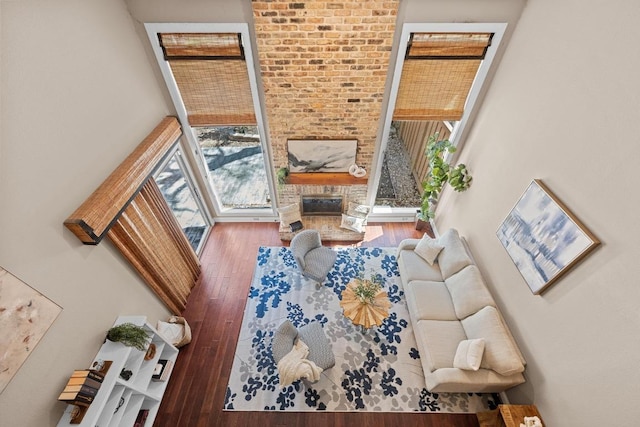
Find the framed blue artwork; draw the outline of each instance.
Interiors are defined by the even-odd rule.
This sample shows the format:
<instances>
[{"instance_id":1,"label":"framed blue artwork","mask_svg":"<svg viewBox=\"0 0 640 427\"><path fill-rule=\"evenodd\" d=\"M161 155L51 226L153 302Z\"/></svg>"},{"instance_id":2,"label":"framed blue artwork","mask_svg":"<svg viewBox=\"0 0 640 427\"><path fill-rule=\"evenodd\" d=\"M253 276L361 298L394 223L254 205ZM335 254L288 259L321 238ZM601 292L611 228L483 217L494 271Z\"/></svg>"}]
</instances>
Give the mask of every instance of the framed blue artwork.
<instances>
[{"instance_id":1,"label":"framed blue artwork","mask_svg":"<svg viewBox=\"0 0 640 427\"><path fill-rule=\"evenodd\" d=\"M497 230L497 236L513 261L532 292L536 295L540 294L597 247L600 243L597 239L540 180L535 179L530 184Z\"/></svg>"}]
</instances>

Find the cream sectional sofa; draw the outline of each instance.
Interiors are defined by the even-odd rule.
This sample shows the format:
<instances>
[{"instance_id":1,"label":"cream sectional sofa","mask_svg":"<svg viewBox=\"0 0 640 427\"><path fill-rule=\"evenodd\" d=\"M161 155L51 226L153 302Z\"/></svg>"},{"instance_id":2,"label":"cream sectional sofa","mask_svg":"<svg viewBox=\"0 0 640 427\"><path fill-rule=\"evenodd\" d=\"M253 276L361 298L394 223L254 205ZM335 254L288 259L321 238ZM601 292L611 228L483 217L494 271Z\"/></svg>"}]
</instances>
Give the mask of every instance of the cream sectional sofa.
<instances>
[{"instance_id":1,"label":"cream sectional sofa","mask_svg":"<svg viewBox=\"0 0 640 427\"><path fill-rule=\"evenodd\" d=\"M455 229L449 229L437 239L429 239L427 235L422 239L406 239L399 244L397 255L400 274L425 376L427 389L432 392L499 392L524 382L525 361L501 315L471 255L467 244ZM431 255L424 258L425 243L432 248ZM435 251L438 255L432 265L426 260L432 258ZM417 245L422 256L415 251Z\"/></svg>"}]
</instances>

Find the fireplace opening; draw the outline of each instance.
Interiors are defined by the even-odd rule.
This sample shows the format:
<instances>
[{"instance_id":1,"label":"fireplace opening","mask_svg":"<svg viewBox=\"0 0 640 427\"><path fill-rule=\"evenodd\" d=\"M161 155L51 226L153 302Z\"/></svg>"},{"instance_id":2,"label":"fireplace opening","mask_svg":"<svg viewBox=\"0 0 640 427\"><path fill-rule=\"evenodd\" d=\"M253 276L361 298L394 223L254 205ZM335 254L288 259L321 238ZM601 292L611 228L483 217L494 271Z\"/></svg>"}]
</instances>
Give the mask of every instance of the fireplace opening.
<instances>
[{"instance_id":1,"label":"fireplace opening","mask_svg":"<svg viewBox=\"0 0 640 427\"><path fill-rule=\"evenodd\" d=\"M302 215L333 215L340 216L343 212L343 195L301 195L301 207Z\"/></svg>"}]
</instances>

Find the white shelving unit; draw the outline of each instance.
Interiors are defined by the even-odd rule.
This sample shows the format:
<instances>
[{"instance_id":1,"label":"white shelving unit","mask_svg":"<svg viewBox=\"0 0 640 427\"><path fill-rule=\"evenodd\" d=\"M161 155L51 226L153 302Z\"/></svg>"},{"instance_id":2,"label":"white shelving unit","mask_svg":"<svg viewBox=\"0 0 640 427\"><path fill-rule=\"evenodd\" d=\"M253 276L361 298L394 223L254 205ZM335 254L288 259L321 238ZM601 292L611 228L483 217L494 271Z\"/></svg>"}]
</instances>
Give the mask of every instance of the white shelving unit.
<instances>
[{"instance_id":1,"label":"white shelving unit","mask_svg":"<svg viewBox=\"0 0 640 427\"><path fill-rule=\"evenodd\" d=\"M144 426L152 426L157 414L159 406L167 385L168 381L156 381L152 380L153 371L159 359L167 359L175 362L178 354L178 349L164 339L146 320L145 316L119 316L113 326L129 322L143 327L148 330L151 340L156 346L155 356L150 360L144 360L145 352L114 342L106 341L101 347L94 360L113 361L93 401L86 412L80 424L71 424L71 415L74 405L68 405L57 427L68 426L115 427L132 427L141 409L148 409L149 413ZM133 374L129 380L125 380L119 376L122 369L130 370Z\"/></svg>"}]
</instances>

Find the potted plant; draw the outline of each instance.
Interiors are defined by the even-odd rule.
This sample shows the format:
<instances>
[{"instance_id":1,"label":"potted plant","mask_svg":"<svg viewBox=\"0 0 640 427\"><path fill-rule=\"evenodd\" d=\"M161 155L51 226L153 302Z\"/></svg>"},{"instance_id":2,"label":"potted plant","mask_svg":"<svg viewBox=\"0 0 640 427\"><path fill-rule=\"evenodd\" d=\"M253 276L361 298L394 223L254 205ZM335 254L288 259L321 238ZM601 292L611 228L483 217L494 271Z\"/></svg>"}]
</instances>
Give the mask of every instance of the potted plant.
<instances>
[{"instance_id":1,"label":"potted plant","mask_svg":"<svg viewBox=\"0 0 640 427\"><path fill-rule=\"evenodd\" d=\"M422 184L423 192L421 198L421 206L418 215L418 220L428 223L434 216L434 209L444 185L448 182L454 190L459 192L466 191L471 184L472 178L469 174L465 164L459 164L454 167L445 162L444 157L446 153L452 153L456 151L456 147L448 140L438 140L439 133L429 136L425 153L428 160L428 171Z\"/></svg>"},{"instance_id":2,"label":"potted plant","mask_svg":"<svg viewBox=\"0 0 640 427\"><path fill-rule=\"evenodd\" d=\"M370 279L368 280L361 277L356 278L356 284L353 290L355 295L360 301L363 304L372 304L375 297L382 288L383 282L381 276L377 275L372 275Z\"/></svg>"},{"instance_id":3,"label":"potted plant","mask_svg":"<svg viewBox=\"0 0 640 427\"><path fill-rule=\"evenodd\" d=\"M147 330L140 326L130 323L123 323L109 329L106 338L111 341L119 342L127 346L133 347L141 351L146 351L150 338Z\"/></svg>"}]
</instances>

